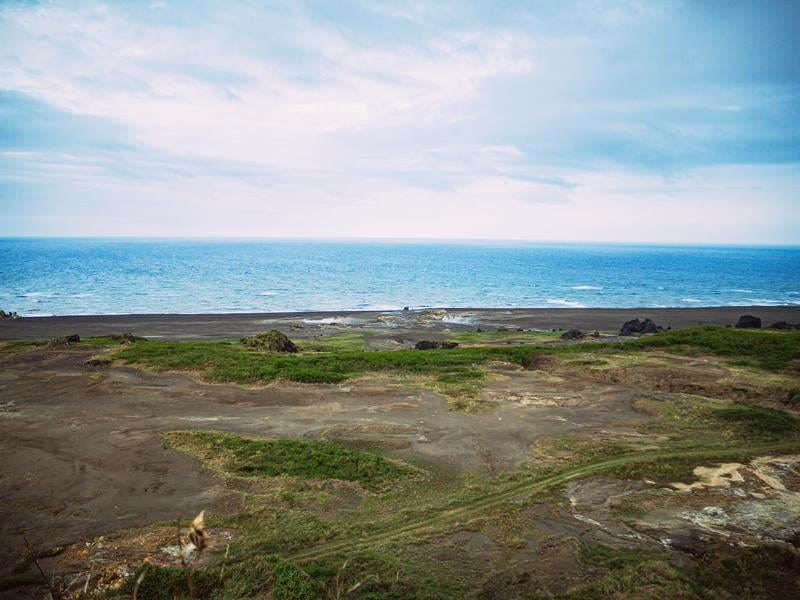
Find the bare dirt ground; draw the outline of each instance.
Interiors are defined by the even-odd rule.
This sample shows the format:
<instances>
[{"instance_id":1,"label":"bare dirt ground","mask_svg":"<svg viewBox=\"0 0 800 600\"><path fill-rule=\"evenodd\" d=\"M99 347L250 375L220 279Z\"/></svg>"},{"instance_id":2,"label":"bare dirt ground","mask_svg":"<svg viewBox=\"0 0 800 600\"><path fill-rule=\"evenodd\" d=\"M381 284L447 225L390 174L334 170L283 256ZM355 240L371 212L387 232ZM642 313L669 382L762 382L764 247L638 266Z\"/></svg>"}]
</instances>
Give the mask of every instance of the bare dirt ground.
<instances>
[{"instance_id":1,"label":"bare dirt ground","mask_svg":"<svg viewBox=\"0 0 800 600\"><path fill-rule=\"evenodd\" d=\"M529 461L531 447L542 438L590 429L623 428L647 418L632 407L636 391L620 386L554 380L536 372L512 373L490 384L486 392L491 398L510 397L495 409L475 414L448 410L446 399L411 382L389 378L369 378L338 385L304 385L283 383L252 389L231 385L205 384L181 374L153 374L127 368L91 370L81 364L96 350L75 348L61 351L38 350L14 356L4 362L0 390L4 403L0 417L1 502L5 513L0 525L3 541L0 560L8 569L23 552L23 533L35 547L60 544L111 531L192 514L202 508L234 510L238 497L189 457L162 447L158 433L178 429L205 428L267 436L312 437L386 445L407 456L439 464L451 471L480 470L496 473Z\"/></svg>"}]
</instances>

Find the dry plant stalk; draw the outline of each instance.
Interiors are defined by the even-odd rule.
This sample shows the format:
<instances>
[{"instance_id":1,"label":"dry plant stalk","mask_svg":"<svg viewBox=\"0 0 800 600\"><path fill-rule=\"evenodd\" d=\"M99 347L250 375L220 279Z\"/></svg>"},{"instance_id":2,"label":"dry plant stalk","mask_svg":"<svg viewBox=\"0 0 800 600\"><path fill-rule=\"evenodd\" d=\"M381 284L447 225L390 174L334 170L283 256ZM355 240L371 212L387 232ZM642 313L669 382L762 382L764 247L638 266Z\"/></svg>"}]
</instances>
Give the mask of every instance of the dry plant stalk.
<instances>
[{"instance_id":1,"label":"dry plant stalk","mask_svg":"<svg viewBox=\"0 0 800 600\"><path fill-rule=\"evenodd\" d=\"M132 600L137 600L138 592L148 570L150 565L149 561L145 560L144 567L137 580L132 593Z\"/></svg>"},{"instance_id":2,"label":"dry plant stalk","mask_svg":"<svg viewBox=\"0 0 800 600\"><path fill-rule=\"evenodd\" d=\"M190 525L188 533L188 543L181 547L181 560L185 569L186 567L184 556L187 556L194 551L194 556L191 563L187 569L187 582L191 600L195 599L195 594L193 577L194 571L203 551L211 538L205 530L204 517L204 511L201 511L195 518Z\"/></svg>"},{"instance_id":3,"label":"dry plant stalk","mask_svg":"<svg viewBox=\"0 0 800 600\"><path fill-rule=\"evenodd\" d=\"M29 554L42 577L45 584L48 588L49 593L52 600L57 600L59 597L55 589L54 582L49 579L45 574L40 564L36 555L33 551L28 541L26 536L22 536ZM53 574L53 580L54 578L54 572Z\"/></svg>"}]
</instances>

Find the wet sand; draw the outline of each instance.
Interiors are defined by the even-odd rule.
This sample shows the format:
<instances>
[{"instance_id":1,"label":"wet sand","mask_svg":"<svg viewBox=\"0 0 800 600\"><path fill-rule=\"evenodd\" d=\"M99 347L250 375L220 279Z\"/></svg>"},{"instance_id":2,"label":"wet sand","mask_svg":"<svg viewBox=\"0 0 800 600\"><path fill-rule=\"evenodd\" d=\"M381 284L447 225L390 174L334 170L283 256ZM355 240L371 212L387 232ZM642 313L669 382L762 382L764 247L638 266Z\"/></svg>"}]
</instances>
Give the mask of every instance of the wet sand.
<instances>
[{"instance_id":1,"label":"wet sand","mask_svg":"<svg viewBox=\"0 0 800 600\"><path fill-rule=\"evenodd\" d=\"M447 330L473 330L477 328L516 327L535 329L577 329L617 331L625 320L649 317L660 326L677 328L707 324L720 325L733 325L741 315L750 314L761 318L764 328L779 320L800 325L800 306L739 306L733 307L609 309L603 308L540 308L488 309L458 308L397 311L313 312L282 313L121 315L39 317L0 321L0 339L39 339L75 333L85 337L129 330L139 336L176 340L236 338L272 328L293 328L297 338L322 333L333 333L336 329L357 328L384 330L392 328L400 332L422 334Z\"/></svg>"}]
</instances>

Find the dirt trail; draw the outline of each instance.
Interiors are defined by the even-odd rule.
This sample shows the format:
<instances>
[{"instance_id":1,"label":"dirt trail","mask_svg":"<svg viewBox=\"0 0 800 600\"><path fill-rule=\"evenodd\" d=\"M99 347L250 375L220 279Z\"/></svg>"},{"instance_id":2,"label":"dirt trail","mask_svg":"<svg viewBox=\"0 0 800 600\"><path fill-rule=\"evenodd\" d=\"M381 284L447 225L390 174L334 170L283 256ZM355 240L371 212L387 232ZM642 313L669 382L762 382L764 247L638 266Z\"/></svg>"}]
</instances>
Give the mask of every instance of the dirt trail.
<instances>
[{"instance_id":1,"label":"dirt trail","mask_svg":"<svg viewBox=\"0 0 800 600\"><path fill-rule=\"evenodd\" d=\"M716 460L729 456L738 456L745 452L756 454L797 450L796 444L755 444L746 447L656 452L643 452L595 462L590 464L565 470L555 475L515 484L493 493L485 495L457 508L447 510L435 515L393 527L364 536L354 537L323 544L310 549L287 555L286 558L295 561L308 561L377 544L430 528L479 514L487 509L492 508L518 496L534 494L565 482L598 474L612 467L628 464L683 457L706 457Z\"/></svg>"}]
</instances>

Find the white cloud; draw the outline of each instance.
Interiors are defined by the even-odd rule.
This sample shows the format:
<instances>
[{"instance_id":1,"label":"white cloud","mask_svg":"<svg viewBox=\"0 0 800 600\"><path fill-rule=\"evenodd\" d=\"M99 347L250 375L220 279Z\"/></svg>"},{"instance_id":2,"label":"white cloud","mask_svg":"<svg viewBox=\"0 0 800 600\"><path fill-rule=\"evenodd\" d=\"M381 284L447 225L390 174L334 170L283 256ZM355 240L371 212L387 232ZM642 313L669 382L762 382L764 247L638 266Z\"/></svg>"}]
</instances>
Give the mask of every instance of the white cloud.
<instances>
[{"instance_id":1,"label":"white cloud","mask_svg":"<svg viewBox=\"0 0 800 600\"><path fill-rule=\"evenodd\" d=\"M704 28L655 2L578 2L505 15L491 2L483 15L477 7L414 2L397 9L382 3L364 3L372 19L387 19L387 29L374 31L345 15L338 24L298 5L196 4L196 10L177 10L174 3L80 3L10 4L0 6L0 75L2 86L70 114L100 116L117 125L119 147L47 148L47 133L33 152L0 152L0 181L33 188L47 210L36 214L13 197L4 201L7 214L19 215L9 233L109 233L155 235L259 235L709 241L796 241L799 223L787 215L797 198L797 119L779 119L798 96L797 82L759 80L750 86L713 76L729 67L723 51L689 53L731 40L695 35ZM678 31L687 33L680 44L666 44Z\"/></svg>"}]
</instances>

